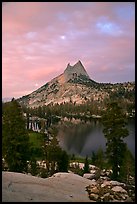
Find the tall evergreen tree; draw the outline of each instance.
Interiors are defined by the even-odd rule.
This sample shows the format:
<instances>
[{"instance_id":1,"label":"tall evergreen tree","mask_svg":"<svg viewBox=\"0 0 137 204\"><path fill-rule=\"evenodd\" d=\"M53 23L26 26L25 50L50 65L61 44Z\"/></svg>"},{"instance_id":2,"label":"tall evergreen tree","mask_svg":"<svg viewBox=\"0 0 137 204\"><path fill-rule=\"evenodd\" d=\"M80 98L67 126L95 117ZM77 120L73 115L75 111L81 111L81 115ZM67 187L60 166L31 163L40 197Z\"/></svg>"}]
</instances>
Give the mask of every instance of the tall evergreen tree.
<instances>
[{"instance_id":1,"label":"tall evergreen tree","mask_svg":"<svg viewBox=\"0 0 137 204\"><path fill-rule=\"evenodd\" d=\"M57 161L58 167L58 171L61 172L68 172L69 161L69 157L65 150L62 150L61 153L60 157L58 159L58 163Z\"/></svg>"},{"instance_id":2,"label":"tall evergreen tree","mask_svg":"<svg viewBox=\"0 0 137 204\"><path fill-rule=\"evenodd\" d=\"M106 145L106 155L108 159L108 161L111 165L113 173L112 174L112 178L114 179L118 179L121 165L122 165L123 158L126 151L126 145L122 139L129 135L128 130L125 126L126 124L125 117L122 110L115 101L111 103L109 103L106 111L102 118L102 122L104 126L103 133L107 140Z\"/></svg>"},{"instance_id":3,"label":"tall evergreen tree","mask_svg":"<svg viewBox=\"0 0 137 204\"><path fill-rule=\"evenodd\" d=\"M46 147L45 152L46 150L46 161L47 159L49 163L50 161L51 167L51 175L55 173L57 163L60 157L61 151L61 149L58 144L58 141L56 137L57 136L53 136L53 139L52 139L50 144Z\"/></svg>"},{"instance_id":4,"label":"tall evergreen tree","mask_svg":"<svg viewBox=\"0 0 137 204\"><path fill-rule=\"evenodd\" d=\"M126 152L124 156L122 165L120 171L120 179L121 181L126 183L129 184L130 184L131 180L130 182L130 176L132 179L133 177L132 182L134 182L135 174L135 159L129 149L127 147Z\"/></svg>"},{"instance_id":5,"label":"tall evergreen tree","mask_svg":"<svg viewBox=\"0 0 137 204\"><path fill-rule=\"evenodd\" d=\"M50 173L50 175L52 175L56 172L60 171L67 172L68 170L69 158L65 150L61 150L63 149L59 146L59 143L56 136L57 134L57 129L55 128L51 129L50 127L49 133L51 137L52 135L52 139L44 144L43 149L43 151L46 163L47 168Z\"/></svg>"},{"instance_id":6,"label":"tall evergreen tree","mask_svg":"<svg viewBox=\"0 0 137 204\"><path fill-rule=\"evenodd\" d=\"M8 166L9 171L18 172L28 171L27 170L27 160L29 160L30 153L29 150L29 138L27 133L26 126L23 114L21 107L17 101L13 99L11 100L13 101L5 103L3 106L2 125L2 156L7 164Z\"/></svg>"}]
</instances>

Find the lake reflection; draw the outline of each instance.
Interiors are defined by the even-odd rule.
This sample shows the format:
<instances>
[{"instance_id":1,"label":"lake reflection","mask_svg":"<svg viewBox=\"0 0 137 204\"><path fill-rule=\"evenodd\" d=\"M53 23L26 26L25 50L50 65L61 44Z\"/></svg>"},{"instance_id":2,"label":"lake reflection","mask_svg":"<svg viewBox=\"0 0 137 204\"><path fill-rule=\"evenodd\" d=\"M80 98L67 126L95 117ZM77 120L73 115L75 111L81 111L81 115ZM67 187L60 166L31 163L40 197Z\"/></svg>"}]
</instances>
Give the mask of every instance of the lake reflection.
<instances>
[{"instance_id":1,"label":"lake reflection","mask_svg":"<svg viewBox=\"0 0 137 204\"><path fill-rule=\"evenodd\" d=\"M84 156L88 155L89 157L92 155L92 151L96 152L99 148L100 146L104 151L106 147L106 140L102 131L103 127L101 123L97 120L98 121L92 120L94 121L88 122L73 123L71 122L63 122L63 123L59 125L58 130L59 128L58 138L60 146L68 152L68 153L86 157ZM128 137L124 139L133 155L135 155L135 125L134 120L131 119L128 123L127 127L128 127L129 132L129 136Z\"/></svg>"}]
</instances>

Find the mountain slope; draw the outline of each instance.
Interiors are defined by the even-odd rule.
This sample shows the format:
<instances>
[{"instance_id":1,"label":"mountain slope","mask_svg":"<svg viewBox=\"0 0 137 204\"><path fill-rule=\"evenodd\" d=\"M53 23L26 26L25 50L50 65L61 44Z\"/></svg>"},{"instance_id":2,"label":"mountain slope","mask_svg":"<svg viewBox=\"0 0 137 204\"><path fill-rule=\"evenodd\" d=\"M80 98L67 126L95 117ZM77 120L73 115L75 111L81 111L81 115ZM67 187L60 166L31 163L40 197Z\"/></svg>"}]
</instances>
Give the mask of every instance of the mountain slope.
<instances>
[{"instance_id":1,"label":"mountain slope","mask_svg":"<svg viewBox=\"0 0 137 204\"><path fill-rule=\"evenodd\" d=\"M35 91L28 95L22 97L18 99L19 102L27 107L29 107L33 108L50 104L59 104L69 102L80 104L87 102L87 100L92 101L98 101L102 102L105 98L106 100L110 98L110 94L118 91L119 87L124 87L124 91L125 90L125 86L127 86L127 88L134 89L134 83L117 84L114 85L105 83L98 83L91 79L90 78L81 62L79 60L73 67L69 64L68 64L64 72L60 75L56 77Z\"/></svg>"}]
</instances>

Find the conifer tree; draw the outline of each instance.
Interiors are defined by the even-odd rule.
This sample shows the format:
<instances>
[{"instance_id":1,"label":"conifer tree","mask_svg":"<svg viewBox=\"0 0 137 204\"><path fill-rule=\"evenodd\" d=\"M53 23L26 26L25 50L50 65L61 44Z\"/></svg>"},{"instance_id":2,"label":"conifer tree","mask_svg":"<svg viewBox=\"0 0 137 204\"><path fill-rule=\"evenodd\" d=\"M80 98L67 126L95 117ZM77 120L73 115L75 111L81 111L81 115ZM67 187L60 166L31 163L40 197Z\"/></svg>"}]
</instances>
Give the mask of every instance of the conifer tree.
<instances>
[{"instance_id":1,"label":"conifer tree","mask_svg":"<svg viewBox=\"0 0 137 204\"><path fill-rule=\"evenodd\" d=\"M87 173L91 172L89 170L89 165L88 156L86 156L84 164L84 171L82 172Z\"/></svg>"},{"instance_id":2,"label":"conifer tree","mask_svg":"<svg viewBox=\"0 0 137 204\"><path fill-rule=\"evenodd\" d=\"M113 171L112 176L113 179L118 179L120 171L120 170L123 160L126 150L126 145L123 140L123 138L127 137L129 133L128 134L128 129L124 126L126 125L125 116L123 113L122 109L120 108L116 102L111 102L110 104L109 102L107 109L102 118L102 122L104 127L103 131L104 135L107 140L106 145L106 156L108 160L109 164L111 164L112 170Z\"/></svg>"},{"instance_id":3,"label":"conifer tree","mask_svg":"<svg viewBox=\"0 0 137 204\"><path fill-rule=\"evenodd\" d=\"M120 181L124 182L128 184L130 184L131 180L130 182L130 177L132 178L132 182L134 182L135 174L135 159L129 149L127 147L126 152L124 156L123 161L123 162L121 166L120 173Z\"/></svg>"},{"instance_id":4,"label":"conifer tree","mask_svg":"<svg viewBox=\"0 0 137 204\"><path fill-rule=\"evenodd\" d=\"M59 158L58 159L58 163L57 161L58 167L58 171L61 172L68 172L69 161L69 157L65 150L62 150Z\"/></svg>"},{"instance_id":5,"label":"conifer tree","mask_svg":"<svg viewBox=\"0 0 137 204\"><path fill-rule=\"evenodd\" d=\"M27 162L29 159L30 154L29 149L29 137L27 133L26 126L26 125L21 107L17 101L13 99L11 100L13 101L5 103L3 106L2 125L2 156L8 166L8 170L11 171L16 172L20 172L27 171Z\"/></svg>"}]
</instances>

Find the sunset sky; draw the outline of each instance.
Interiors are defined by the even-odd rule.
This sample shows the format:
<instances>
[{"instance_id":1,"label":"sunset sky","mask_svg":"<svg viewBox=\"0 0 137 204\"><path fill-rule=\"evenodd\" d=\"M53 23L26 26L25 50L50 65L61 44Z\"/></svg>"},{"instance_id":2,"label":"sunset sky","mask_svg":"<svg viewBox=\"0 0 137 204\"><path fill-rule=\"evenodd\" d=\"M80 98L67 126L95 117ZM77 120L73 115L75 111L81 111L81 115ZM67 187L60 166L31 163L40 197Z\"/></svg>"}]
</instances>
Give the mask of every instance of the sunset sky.
<instances>
[{"instance_id":1,"label":"sunset sky","mask_svg":"<svg viewBox=\"0 0 137 204\"><path fill-rule=\"evenodd\" d=\"M9 97L13 97L17 98L32 92L63 72L69 62L72 66L80 59L90 77L92 79L98 82L112 82L110 83L133 81L135 80L135 6L134 2L102 2L46 2L12 2L8 3L3 3L2 14L2 98Z\"/></svg>"}]
</instances>

